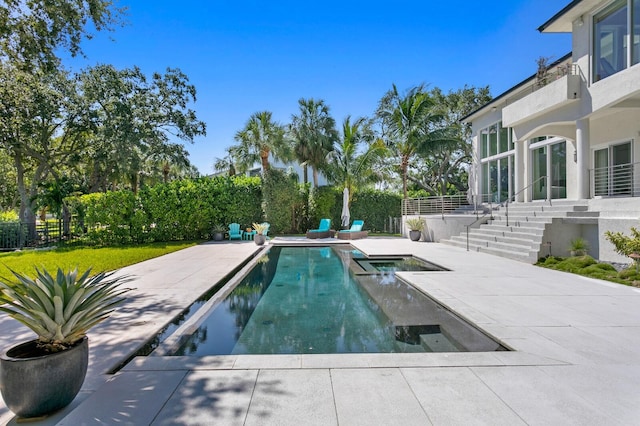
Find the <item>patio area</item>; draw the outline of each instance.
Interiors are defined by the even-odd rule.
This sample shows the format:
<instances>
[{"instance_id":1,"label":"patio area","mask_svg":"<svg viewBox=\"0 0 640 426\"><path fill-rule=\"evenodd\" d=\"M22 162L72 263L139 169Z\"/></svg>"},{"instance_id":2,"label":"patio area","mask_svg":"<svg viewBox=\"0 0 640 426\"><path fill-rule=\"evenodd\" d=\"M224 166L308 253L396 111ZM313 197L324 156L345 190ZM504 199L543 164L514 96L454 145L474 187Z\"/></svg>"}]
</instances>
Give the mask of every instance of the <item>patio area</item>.
<instances>
[{"instance_id":1,"label":"patio area","mask_svg":"<svg viewBox=\"0 0 640 426\"><path fill-rule=\"evenodd\" d=\"M70 407L46 419L28 422L32 425L187 425L415 425L488 424L628 425L640 423L640 289L539 268L532 265L434 243L414 243L405 238L368 238L350 243L368 255L411 254L452 270L439 272L401 272L397 274L515 350L511 352L470 353L210 356L201 358L148 356L135 358L114 376L105 373L123 362L178 313L260 249L252 241L210 242L125 268L121 272L137 277L129 286L135 288L124 305L113 316L90 332L90 367L82 392ZM0 343L2 348L32 337L32 333L0 313ZM0 400L0 425L17 423Z\"/></svg>"}]
</instances>

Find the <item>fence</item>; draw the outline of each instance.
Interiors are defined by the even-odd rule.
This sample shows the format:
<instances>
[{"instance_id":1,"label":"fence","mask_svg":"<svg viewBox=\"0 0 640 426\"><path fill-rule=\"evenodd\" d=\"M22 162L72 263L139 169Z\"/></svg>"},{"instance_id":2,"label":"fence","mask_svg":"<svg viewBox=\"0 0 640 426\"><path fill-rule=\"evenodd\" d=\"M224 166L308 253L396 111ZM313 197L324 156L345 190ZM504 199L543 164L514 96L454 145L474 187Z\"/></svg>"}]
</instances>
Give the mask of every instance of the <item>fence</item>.
<instances>
[{"instance_id":1,"label":"fence","mask_svg":"<svg viewBox=\"0 0 640 426\"><path fill-rule=\"evenodd\" d=\"M22 222L4 222L0 223L0 249L5 251L10 250L21 249L25 247L44 247L64 241L69 241L76 238L72 233L65 235L62 220L58 220L53 222L49 221L41 222L36 223L35 232L35 237L30 237L29 228L29 224Z\"/></svg>"},{"instance_id":2,"label":"fence","mask_svg":"<svg viewBox=\"0 0 640 426\"><path fill-rule=\"evenodd\" d=\"M635 197L640 196L640 178L639 167L640 163L629 163L591 169L590 173L591 192L592 196L620 196Z\"/></svg>"},{"instance_id":3,"label":"fence","mask_svg":"<svg viewBox=\"0 0 640 426\"><path fill-rule=\"evenodd\" d=\"M437 196L420 198L406 199L402 200L402 215L414 215L443 214L452 213L470 206L466 195L456 195L454 196Z\"/></svg>"}]
</instances>

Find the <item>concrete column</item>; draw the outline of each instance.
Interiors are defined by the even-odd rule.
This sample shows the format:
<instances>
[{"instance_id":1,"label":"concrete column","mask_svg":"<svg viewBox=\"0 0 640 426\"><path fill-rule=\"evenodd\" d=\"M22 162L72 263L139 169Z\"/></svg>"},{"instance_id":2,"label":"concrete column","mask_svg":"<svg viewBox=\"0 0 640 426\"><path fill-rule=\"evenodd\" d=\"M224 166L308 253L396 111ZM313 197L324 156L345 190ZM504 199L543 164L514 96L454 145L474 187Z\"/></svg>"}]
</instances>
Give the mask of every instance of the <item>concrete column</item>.
<instances>
[{"instance_id":1,"label":"concrete column","mask_svg":"<svg viewBox=\"0 0 640 426\"><path fill-rule=\"evenodd\" d=\"M525 191L522 190L526 187L525 183L524 174L525 170L524 161L524 152L526 145L526 141L515 141L514 144L514 158L513 163L514 171L514 185L515 187L513 193L517 194L514 201L521 202L525 201Z\"/></svg>"},{"instance_id":2,"label":"concrete column","mask_svg":"<svg viewBox=\"0 0 640 426\"><path fill-rule=\"evenodd\" d=\"M588 174L589 164L590 135L589 118L586 119L581 119L576 121L576 156L577 162L576 166L577 180L576 178L577 188L576 194L578 199L587 199L589 196L589 172Z\"/></svg>"}]
</instances>

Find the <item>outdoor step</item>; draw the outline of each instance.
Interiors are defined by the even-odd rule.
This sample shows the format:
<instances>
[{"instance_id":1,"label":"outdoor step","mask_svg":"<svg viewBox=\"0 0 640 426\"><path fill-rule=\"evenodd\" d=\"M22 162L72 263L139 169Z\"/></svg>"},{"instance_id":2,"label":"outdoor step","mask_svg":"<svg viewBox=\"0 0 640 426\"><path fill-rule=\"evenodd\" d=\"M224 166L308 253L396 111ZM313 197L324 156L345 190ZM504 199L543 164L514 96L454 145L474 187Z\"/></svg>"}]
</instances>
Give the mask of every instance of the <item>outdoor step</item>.
<instances>
[{"instance_id":1,"label":"outdoor step","mask_svg":"<svg viewBox=\"0 0 640 426\"><path fill-rule=\"evenodd\" d=\"M528 230L545 230L546 225L551 222L531 221L517 221L510 219L508 227L505 220L495 220L486 225L481 225L480 229L481 228L490 226L495 228L493 229L509 230L512 228L520 228L519 231L522 232L532 232Z\"/></svg>"},{"instance_id":2,"label":"outdoor step","mask_svg":"<svg viewBox=\"0 0 640 426\"><path fill-rule=\"evenodd\" d=\"M536 215L534 214L530 214L526 215L521 213L514 214L510 213L508 216L509 221L520 221L543 222L549 222L555 217L565 217L566 213L548 213L540 212ZM505 220L506 222L507 216L502 211L498 213L493 215L494 220Z\"/></svg>"},{"instance_id":3,"label":"outdoor step","mask_svg":"<svg viewBox=\"0 0 640 426\"><path fill-rule=\"evenodd\" d=\"M582 218L593 217L598 217L600 216L600 212L596 211L577 211L573 212L567 212L567 217L578 217Z\"/></svg>"},{"instance_id":4,"label":"outdoor step","mask_svg":"<svg viewBox=\"0 0 640 426\"><path fill-rule=\"evenodd\" d=\"M539 244L532 243L530 242L526 242L523 244L512 242L502 242L490 241L482 239L469 237L469 244L474 246L485 247L498 248L506 250L511 250L517 252L521 252L539 251ZM466 247L467 241L466 236L454 236L450 240L463 242Z\"/></svg>"},{"instance_id":5,"label":"outdoor step","mask_svg":"<svg viewBox=\"0 0 640 426\"><path fill-rule=\"evenodd\" d=\"M503 249L495 247L488 247L469 243L469 251L472 251L485 253L532 264L538 261L538 252L529 250L516 251L509 249ZM452 240L442 240L441 243L462 248L467 248L466 241Z\"/></svg>"},{"instance_id":6,"label":"outdoor step","mask_svg":"<svg viewBox=\"0 0 640 426\"><path fill-rule=\"evenodd\" d=\"M549 205L541 206L533 206L522 204L523 205L513 204L509 204L509 212L518 212L522 211L529 212L557 212L580 211L588 211L588 205L577 205L571 206L564 205L556 206L558 205L547 206ZM505 208L501 208L501 211L507 209Z\"/></svg>"},{"instance_id":7,"label":"outdoor step","mask_svg":"<svg viewBox=\"0 0 640 426\"><path fill-rule=\"evenodd\" d=\"M541 240L544 233L541 229L532 230L532 232L524 232L520 228L516 227L508 227L513 230L498 229L494 229L497 227L486 226L481 228L470 229L470 234L476 232L480 232L487 235L509 237L525 239Z\"/></svg>"},{"instance_id":8,"label":"outdoor step","mask_svg":"<svg viewBox=\"0 0 640 426\"><path fill-rule=\"evenodd\" d=\"M542 235L538 236L529 235L529 237L519 238L508 234L506 235L496 235L481 233L470 233L469 236L470 239L479 240L483 240L492 242L513 244L525 246L529 246L533 248L539 247L542 242ZM462 236L461 236L463 238L467 238Z\"/></svg>"}]
</instances>

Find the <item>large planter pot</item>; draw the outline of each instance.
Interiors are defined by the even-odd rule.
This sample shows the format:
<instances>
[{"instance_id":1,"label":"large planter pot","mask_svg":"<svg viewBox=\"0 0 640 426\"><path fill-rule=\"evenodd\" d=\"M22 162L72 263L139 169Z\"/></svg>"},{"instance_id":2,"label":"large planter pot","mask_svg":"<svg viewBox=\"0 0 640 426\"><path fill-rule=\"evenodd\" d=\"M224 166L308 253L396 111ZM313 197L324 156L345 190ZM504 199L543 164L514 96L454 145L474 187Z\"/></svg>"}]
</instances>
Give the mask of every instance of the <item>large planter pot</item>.
<instances>
[{"instance_id":1,"label":"large planter pot","mask_svg":"<svg viewBox=\"0 0 640 426\"><path fill-rule=\"evenodd\" d=\"M417 230L410 230L409 233L409 237L411 240L412 241L419 241L421 236L421 231Z\"/></svg>"},{"instance_id":2,"label":"large planter pot","mask_svg":"<svg viewBox=\"0 0 640 426\"><path fill-rule=\"evenodd\" d=\"M80 390L84 381L88 364L88 338L84 337L79 343L67 350L55 353L43 355L41 350L37 349L35 340L29 341L13 347L3 352L0 356L0 391L8 408L19 417L37 417L52 413L70 404Z\"/></svg>"},{"instance_id":3,"label":"large planter pot","mask_svg":"<svg viewBox=\"0 0 640 426\"><path fill-rule=\"evenodd\" d=\"M213 235L213 240L216 241L222 241L224 238L224 234L221 232L214 232Z\"/></svg>"},{"instance_id":4,"label":"large planter pot","mask_svg":"<svg viewBox=\"0 0 640 426\"><path fill-rule=\"evenodd\" d=\"M265 244L266 240L266 236L261 234L256 234L254 237L254 242L258 245L260 246Z\"/></svg>"}]
</instances>

